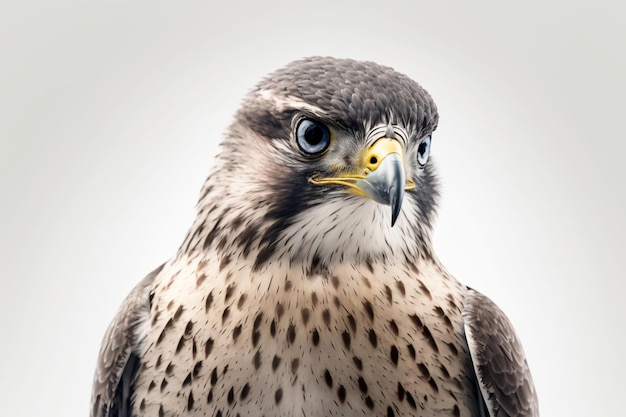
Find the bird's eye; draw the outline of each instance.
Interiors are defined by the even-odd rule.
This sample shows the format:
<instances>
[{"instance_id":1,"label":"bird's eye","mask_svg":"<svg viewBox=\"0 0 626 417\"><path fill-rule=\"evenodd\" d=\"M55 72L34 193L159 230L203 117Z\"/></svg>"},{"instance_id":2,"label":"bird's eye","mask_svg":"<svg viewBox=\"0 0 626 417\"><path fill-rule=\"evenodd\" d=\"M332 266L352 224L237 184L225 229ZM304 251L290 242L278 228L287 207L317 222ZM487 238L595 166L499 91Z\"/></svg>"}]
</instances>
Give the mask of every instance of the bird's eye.
<instances>
[{"instance_id":1,"label":"bird's eye","mask_svg":"<svg viewBox=\"0 0 626 417\"><path fill-rule=\"evenodd\" d=\"M319 122L308 119L303 119L298 123L296 131L296 137L297 143L301 150L308 154L313 155L319 154L326 150L330 144L330 131L326 126Z\"/></svg>"},{"instance_id":2,"label":"bird's eye","mask_svg":"<svg viewBox=\"0 0 626 417\"><path fill-rule=\"evenodd\" d=\"M417 161L421 166L425 165L429 158L431 139L430 135L422 139L418 147L417 154Z\"/></svg>"}]
</instances>

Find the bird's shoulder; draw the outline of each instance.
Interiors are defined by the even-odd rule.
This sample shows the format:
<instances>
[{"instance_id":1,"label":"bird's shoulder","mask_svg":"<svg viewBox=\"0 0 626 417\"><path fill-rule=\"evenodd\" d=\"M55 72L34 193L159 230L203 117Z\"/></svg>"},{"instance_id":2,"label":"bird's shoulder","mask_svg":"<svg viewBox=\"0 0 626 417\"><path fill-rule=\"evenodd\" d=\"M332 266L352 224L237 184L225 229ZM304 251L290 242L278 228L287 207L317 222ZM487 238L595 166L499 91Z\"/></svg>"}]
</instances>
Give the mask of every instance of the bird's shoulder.
<instances>
[{"instance_id":1,"label":"bird's shoulder","mask_svg":"<svg viewBox=\"0 0 626 417\"><path fill-rule=\"evenodd\" d=\"M464 325L468 344L478 384L490 417L505 417L539 416L536 393L532 378L522 346L509 319L491 299L476 290L468 288L465 296L463 312Z\"/></svg>"},{"instance_id":2,"label":"bird's shoulder","mask_svg":"<svg viewBox=\"0 0 626 417\"><path fill-rule=\"evenodd\" d=\"M155 279L165 265L161 265L140 281L125 299L107 330L103 339L97 362L92 389L90 417L121 417L130 415L130 399L132 392L132 382L140 363L139 357L136 353L141 337L139 329L149 319L151 291Z\"/></svg>"}]
</instances>

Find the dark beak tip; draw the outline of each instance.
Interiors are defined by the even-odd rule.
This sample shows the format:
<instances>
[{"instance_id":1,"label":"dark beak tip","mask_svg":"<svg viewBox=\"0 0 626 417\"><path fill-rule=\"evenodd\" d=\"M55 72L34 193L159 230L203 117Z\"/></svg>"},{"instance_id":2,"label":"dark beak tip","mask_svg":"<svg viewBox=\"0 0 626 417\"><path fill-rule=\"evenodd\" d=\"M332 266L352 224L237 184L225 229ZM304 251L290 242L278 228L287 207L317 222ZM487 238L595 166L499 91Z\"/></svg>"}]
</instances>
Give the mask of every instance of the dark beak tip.
<instances>
[{"instance_id":1,"label":"dark beak tip","mask_svg":"<svg viewBox=\"0 0 626 417\"><path fill-rule=\"evenodd\" d=\"M403 197L403 190L396 187L391 187L389 190L390 203L392 212L391 225L393 227L398 219L401 209Z\"/></svg>"}]
</instances>

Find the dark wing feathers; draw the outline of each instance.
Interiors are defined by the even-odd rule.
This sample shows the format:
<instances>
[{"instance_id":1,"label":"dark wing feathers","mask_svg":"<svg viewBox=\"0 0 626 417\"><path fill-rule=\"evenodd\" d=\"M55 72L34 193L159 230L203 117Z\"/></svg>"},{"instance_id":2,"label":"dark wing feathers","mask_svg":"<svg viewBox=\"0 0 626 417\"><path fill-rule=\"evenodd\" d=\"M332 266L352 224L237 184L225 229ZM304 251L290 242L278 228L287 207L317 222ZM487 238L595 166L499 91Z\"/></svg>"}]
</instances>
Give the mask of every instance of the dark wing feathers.
<instances>
[{"instance_id":1,"label":"dark wing feathers","mask_svg":"<svg viewBox=\"0 0 626 417\"><path fill-rule=\"evenodd\" d=\"M150 293L154 280L164 266L162 265L146 276L132 291L124 301L106 332L101 347L93 382L90 417L130 417L131 411L132 384L141 360L134 351L138 347L139 341L136 334L137 327L148 319L150 310Z\"/></svg>"},{"instance_id":2,"label":"dark wing feathers","mask_svg":"<svg viewBox=\"0 0 626 417\"><path fill-rule=\"evenodd\" d=\"M539 415L537 397L527 362L521 345L510 322L501 310L487 297L472 289L468 289L465 300L463 315L467 340L481 392L488 409L490 417L534 417Z\"/></svg>"}]
</instances>

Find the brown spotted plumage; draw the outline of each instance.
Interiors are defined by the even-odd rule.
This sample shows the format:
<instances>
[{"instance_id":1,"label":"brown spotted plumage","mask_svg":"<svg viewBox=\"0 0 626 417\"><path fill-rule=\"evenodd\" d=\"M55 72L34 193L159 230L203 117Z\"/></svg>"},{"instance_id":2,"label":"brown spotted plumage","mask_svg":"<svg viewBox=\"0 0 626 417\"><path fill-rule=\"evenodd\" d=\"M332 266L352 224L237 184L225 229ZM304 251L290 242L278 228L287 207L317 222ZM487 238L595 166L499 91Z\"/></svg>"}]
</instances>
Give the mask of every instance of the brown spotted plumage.
<instances>
[{"instance_id":1,"label":"brown spotted plumage","mask_svg":"<svg viewBox=\"0 0 626 417\"><path fill-rule=\"evenodd\" d=\"M489 299L457 282L432 253L431 228L436 206L437 188L432 161L428 160L431 137L439 118L430 96L410 78L375 63L315 57L297 61L269 75L249 93L225 136L221 151L201 193L196 220L175 256L143 280L127 298L104 337L93 388L91 417L168 416L308 416L492 416L538 416L536 395L524 354L508 319Z\"/></svg>"}]
</instances>

